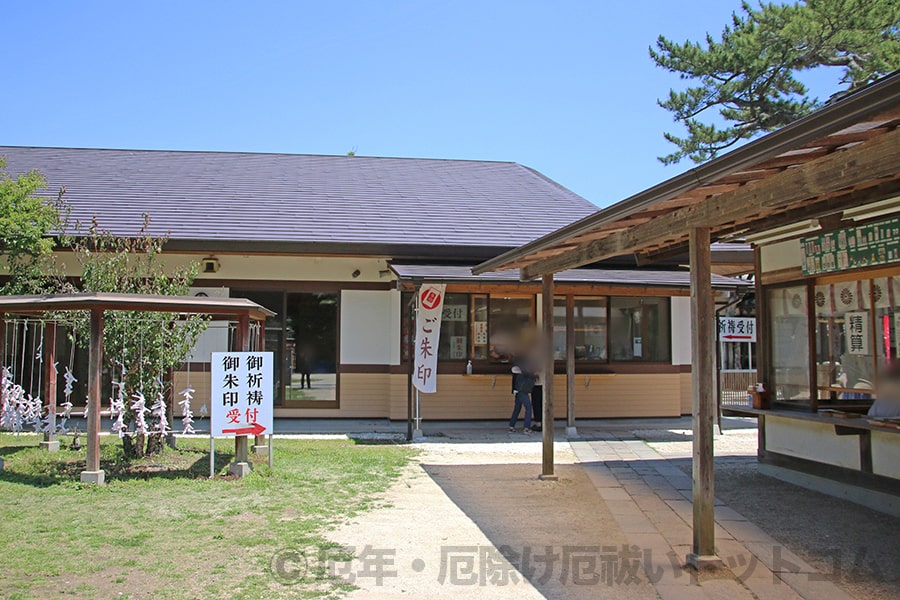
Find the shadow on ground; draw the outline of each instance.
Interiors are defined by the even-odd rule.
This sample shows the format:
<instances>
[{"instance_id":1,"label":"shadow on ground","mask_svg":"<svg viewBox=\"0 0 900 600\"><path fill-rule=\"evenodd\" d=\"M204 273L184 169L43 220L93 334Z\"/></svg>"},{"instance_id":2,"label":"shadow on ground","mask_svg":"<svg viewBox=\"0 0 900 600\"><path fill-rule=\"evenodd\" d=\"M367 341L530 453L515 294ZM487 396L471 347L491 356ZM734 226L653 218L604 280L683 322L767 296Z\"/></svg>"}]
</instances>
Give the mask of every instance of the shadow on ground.
<instances>
[{"instance_id":1,"label":"shadow on ground","mask_svg":"<svg viewBox=\"0 0 900 600\"><path fill-rule=\"evenodd\" d=\"M5 470L0 470L0 481L43 488L66 483L80 483L80 473L86 468L84 451L63 451L59 453L47 453L36 449L34 445L2 447L6 462ZM209 477L209 452L197 450L180 450L177 455L177 465L166 461L167 454L161 455L157 461L153 456L129 461L120 455L112 459L104 457L101 461L101 469L105 471L107 481L147 480L152 478L175 479L193 479ZM215 472L219 472L231 462L234 454L218 451L215 456Z\"/></svg>"},{"instance_id":2,"label":"shadow on ground","mask_svg":"<svg viewBox=\"0 0 900 600\"><path fill-rule=\"evenodd\" d=\"M612 515L581 468L575 465L557 466L559 481L542 481L537 478L541 467L534 464L462 465L423 464L424 470L443 491L481 530L487 537L517 568L516 575L527 579L547 599L583 599L605 597L644 599L657 599L656 591L638 566L635 579L617 567L611 559L618 561L620 550L626 542ZM579 563L578 557L604 557L594 564Z\"/></svg>"}]
</instances>

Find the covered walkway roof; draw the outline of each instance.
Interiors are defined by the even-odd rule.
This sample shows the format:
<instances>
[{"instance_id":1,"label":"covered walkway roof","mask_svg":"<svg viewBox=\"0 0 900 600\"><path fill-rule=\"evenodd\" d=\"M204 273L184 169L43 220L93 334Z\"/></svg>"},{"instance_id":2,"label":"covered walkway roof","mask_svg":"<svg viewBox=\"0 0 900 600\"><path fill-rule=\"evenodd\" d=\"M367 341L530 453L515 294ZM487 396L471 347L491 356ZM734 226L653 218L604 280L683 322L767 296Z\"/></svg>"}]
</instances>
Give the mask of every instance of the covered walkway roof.
<instances>
[{"instance_id":1,"label":"covered walkway roof","mask_svg":"<svg viewBox=\"0 0 900 600\"><path fill-rule=\"evenodd\" d=\"M574 283L599 284L613 286L669 287L686 288L690 287L690 273L686 270L605 269L590 269L569 269L556 274L556 280L560 283ZM518 281L517 274L511 271L503 271L474 275L470 266L452 265L391 264L391 268L401 281L408 280L416 282L477 283L509 283ZM712 275L712 286L717 289L733 289L753 286L749 281L716 275Z\"/></svg>"},{"instance_id":2,"label":"covered walkway roof","mask_svg":"<svg viewBox=\"0 0 900 600\"><path fill-rule=\"evenodd\" d=\"M900 178L900 71L895 73L784 128L536 240L474 267L474 274L517 269L523 281L541 277L544 297L553 297L555 273L619 256L635 254L638 264L647 264L687 250L690 257L693 445L692 469L693 543L687 562L698 568L723 565L715 553L713 427L716 403L712 387L716 364L714 306L711 288L711 243L769 231L815 218L821 228L838 229L846 217L845 210L885 201L897 210ZM553 429L546 426L543 433L543 474L553 475ZM553 377L544 384L544 418L552 422ZM544 339L553 339L553 315L551 303L544 303ZM552 344L546 344L545 368L552 373L554 359ZM574 384L574 361L567 361L567 389ZM569 426L573 427L574 396L568 392Z\"/></svg>"},{"instance_id":3,"label":"covered walkway roof","mask_svg":"<svg viewBox=\"0 0 900 600\"><path fill-rule=\"evenodd\" d=\"M710 227L713 240L741 239L745 235L782 226L803 219L820 218L900 192L900 101L900 71L829 105L792 124L540 238L474 267L474 274L517 268L525 280L618 256L634 254L642 265L685 252L691 227Z\"/></svg>"}]
</instances>

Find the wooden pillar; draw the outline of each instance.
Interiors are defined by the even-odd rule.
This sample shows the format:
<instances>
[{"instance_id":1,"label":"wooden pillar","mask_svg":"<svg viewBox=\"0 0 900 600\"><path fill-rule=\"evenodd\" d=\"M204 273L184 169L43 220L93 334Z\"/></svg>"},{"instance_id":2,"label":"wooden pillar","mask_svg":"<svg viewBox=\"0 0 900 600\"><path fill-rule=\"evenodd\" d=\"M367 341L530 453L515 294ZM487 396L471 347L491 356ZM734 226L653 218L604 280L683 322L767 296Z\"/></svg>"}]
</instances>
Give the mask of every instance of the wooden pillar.
<instances>
[{"instance_id":1,"label":"wooden pillar","mask_svg":"<svg viewBox=\"0 0 900 600\"><path fill-rule=\"evenodd\" d=\"M90 337L88 375L87 452L86 470L81 473L81 482L103 485L105 474L100 468L100 446L99 439L102 373L104 315L103 309L93 308L90 312Z\"/></svg>"},{"instance_id":2,"label":"wooden pillar","mask_svg":"<svg viewBox=\"0 0 900 600\"><path fill-rule=\"evenodd\" d=\"M244 314L239 317L235 338L235 345L238 351L247 353L250 349L250 322L249 315ZM249 465L249 451L248 436L243 435L235 437L235 454L234 463L232 463L232 472L235 473L235 465ZM241 476L245 472L243 468L239 467Z\"/></svg>"},{"instance_id":3,"label":"wooden pillar","mask_svg":"<svg viewBox=\"0 0 900 600\"><path fill-rule=\"evenodd\" d=\"M693 541L692 552L687 558L687 563L696 568L709 568L721 566L721 562L715 555L714 473L713 432L716 404L713 388L710 384L715 373L715 308L711 283L710 228L699 227L690 230L691 323L692 327L693 449L692 469L693 489Z\"/></svg>"},{"instance_id":4,"label":"wooden pillar","mask_svg":"<svg viewBox=\"0 0 900 600\"><path fill-rule=\"evenodd\" d=\"M0 368L7 366L6 363L7 353L6 344L7 340L6 329L6 313L0 312Z\"/></svg>"},{"instance_id":5,"label":"wooden pillar","mask_svg":"<svg viewBox=\"0 0 900 600\"><path fill-rule=\"evenodd\" d=\"M57 322L50 322L46 324L43 343L44 351L43 365L44 375L44 385L43 396L48 410L48 431L44 433L44 438L41 447L50 451L59 451L59 442L55 438L57 403L57 372L56 368Z\"/></svg>"},{"instance_id":6,"label":"wooden pillar","mask_svg":"<svg viewBox=\"0 0 900 600\"><path fill-rule=\"evenodd\" d=\"M569 294L566 298L566 378L567 404L567 428L566 432L567 436L577 436L577 430L575 424L575 348L574 315L574 296Z\"/></svg>"},{"instance_id":7,"label":"wooden pillar","mask_svg":"<svg viewBox=\"0 0 900 600\"><path fill-rule=\"evenodd\" d=\"M542 479L555 480L554 467L554 414L553 409L554 387L554 348L553 344L554 322L553 308L554 288L554 282L553 273L542 276L542 318L543 332L542 339L544 355L544 367L542 429Z\"/></svg>"},{"instance_id":8,"label":"wooden pillar","mask_svg":"<svg viewBox=\"0 0 900 600\"><path fill-rule=\"evenodd\" d=\"M6 367L6 314L0 311L0 369ZM0 385L0 406L4 401L4 386ZM4 470L5 466L4 460L0 457L0 470Z\"/></svg>"}]
</instances>

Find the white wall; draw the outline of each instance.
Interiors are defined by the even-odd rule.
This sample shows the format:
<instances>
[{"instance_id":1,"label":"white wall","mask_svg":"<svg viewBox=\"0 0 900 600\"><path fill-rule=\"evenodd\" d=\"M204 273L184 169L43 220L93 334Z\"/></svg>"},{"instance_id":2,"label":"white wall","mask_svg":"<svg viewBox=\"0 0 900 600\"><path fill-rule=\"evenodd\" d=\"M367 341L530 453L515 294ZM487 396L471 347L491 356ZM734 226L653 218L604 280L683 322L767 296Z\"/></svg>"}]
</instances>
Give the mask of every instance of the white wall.
<instances>
[{"instance_id":1,"label":"white wall","mask_svg":"<svg viewBox=\"0 0 900 600\"><path fill-rule=\"evenodd\" d=\"M344 290L341 294L341 364L363 364L394 365L399 364L400 354L399 342L400 322L400 300L398 291L376 291Z\"/></svg>"},{"instance_id":2,"label":"white wall","mask_svg":"<svg viewBox=\"0 0 900 600\"><path fill-rule=\"evenodd\" d=\"M205 331L201 333L193 349L186 359L192 362L211 362L211 353L231 350L228 346L228 321L211 321ZM204 295L211 298L227 298L231 295L228 287L191 287L189 295L196 296Z\"/></svg>"},{"instance_id":3,"label":"white wall","mask_svg":"<svg viewBox=\"0 0 900 600\"><path fill-rule=\"evenodd\" d=\"M797 268L802 266L803 256L801 244L799 239L790 240L771 244L761 247L760 251L761 253L760 257L761 269L765 273L793 268Z\"/></svg>"},{"instance_id":4,"label":"white wall","mask_svg":"<svg viewBox=\"0 0 900 600\"><path fill-rule=\"evenodd\" d=\"M678 365L691 364L692 360L691 345L691 337L692 333L691 322L690 297L675 296L671 298L671 332L672 354L672 365Z\"/></svg>"}]
</instances>

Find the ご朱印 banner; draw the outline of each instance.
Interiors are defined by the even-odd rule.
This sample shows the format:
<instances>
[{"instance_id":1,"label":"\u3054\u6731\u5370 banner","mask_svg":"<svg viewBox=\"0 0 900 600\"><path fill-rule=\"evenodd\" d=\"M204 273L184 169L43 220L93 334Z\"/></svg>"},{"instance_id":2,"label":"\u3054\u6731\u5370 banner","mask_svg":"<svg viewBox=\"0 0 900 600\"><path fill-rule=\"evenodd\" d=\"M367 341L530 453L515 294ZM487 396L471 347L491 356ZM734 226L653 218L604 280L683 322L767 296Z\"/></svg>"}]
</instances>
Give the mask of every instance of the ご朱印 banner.
<instances>
[{"instance_id":1,"label":"\u3054\u6731\u5370 banner","mask_svg":"<svg viewBox=\"0 0 900 600\"><path fill-rule=\"evenodd\" d=\"M414 361L413 384L420 391L426 393L436 393L437 359L445 286L444 284L423 284L420 288L418 294L418 307L416 321L416 332L414 350Z\"/></svg>"}]
</instances>

